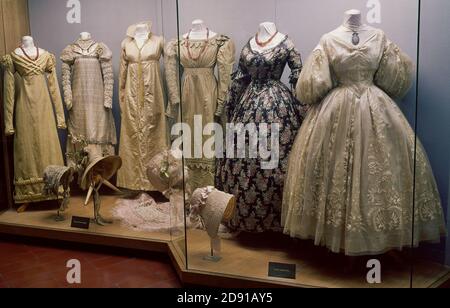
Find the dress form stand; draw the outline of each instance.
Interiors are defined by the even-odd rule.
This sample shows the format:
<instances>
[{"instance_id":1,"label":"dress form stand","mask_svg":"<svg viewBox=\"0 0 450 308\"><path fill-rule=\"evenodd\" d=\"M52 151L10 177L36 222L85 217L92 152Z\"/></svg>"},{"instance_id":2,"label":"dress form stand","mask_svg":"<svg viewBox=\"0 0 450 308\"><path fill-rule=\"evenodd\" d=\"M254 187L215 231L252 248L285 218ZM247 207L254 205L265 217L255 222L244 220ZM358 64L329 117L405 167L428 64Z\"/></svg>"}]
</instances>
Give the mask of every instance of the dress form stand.
<instances>
[{"instance_id":1,"label":"dress form stand","mask_svg":"<svg viewBox=\"0 0 450 308\"><path fill-rule=\"evenodd\" d=\"M275 23L271 22L265 22L260 24L258 31L256 35L250 42L251 48L255 51L262 53L266 51L274 48L278 46L286 37L286 35L279 32L277 27Z\"/></svg>"},{"instance_id":2,"label":"dress form stand","mask_svg":"<svg viewBox=\"0 0 450 308\"><path fill-rule=\"evenodd\" d=\"M203 257L203 260L210 262L217 263L221 261L222 260L221 253L221 246L222 246L220 237L218 237L214 239L210 239L211 243L211 248L210 255Z\"/></svg>"},{"instance_id":3,"label":"dress form stand","mask_svg":"<svg viewBox=\"0 0 450 308\"><path fill-rule=\"evenodd\" d=\"M192 21L192 27L189 33L184 34L183 38L187 39L196 40L206 40L214 37L218 34L209 29L203 20L199 19Z\"/></svg>"},{"instance_id":4,"label":"dress form stand","mask_svg":"<svg viewBox=\"0 0 450 308\"><path fill-rule=\"evenodd\" d=\"M143 23L136 26L135 35L134 33L134 38L139 49L142 49L145 44L150 37L151 32L148 25Z\"/></svg>"},{"instance_id":5,"label":"dress form stand","mask_svg":"<svg viewBox=\"0 0 450 308\"><path fill-rule=\"evenodd\" d=\"M354 9L345 12L344 21L341 27L333 31L333 35L334 34L339 37L345 41L350 43L355 46L359 46L368 40L373 33L374 28L367 25L363 23L361 11Z\"/></svg>"},{"instance_id":6,"label":"dress form stand","mask_svg":"<svg viewBox=\"0 0 450 308\"><path fill-rule=\"evenodd\" d=\"M23 36L21 42L20 47L15 50L14 52L18 55L24 57L28 57L32 59L37 59L44 51L36 46L33 37L29 36Z\"/></svg>"}]
</instances>

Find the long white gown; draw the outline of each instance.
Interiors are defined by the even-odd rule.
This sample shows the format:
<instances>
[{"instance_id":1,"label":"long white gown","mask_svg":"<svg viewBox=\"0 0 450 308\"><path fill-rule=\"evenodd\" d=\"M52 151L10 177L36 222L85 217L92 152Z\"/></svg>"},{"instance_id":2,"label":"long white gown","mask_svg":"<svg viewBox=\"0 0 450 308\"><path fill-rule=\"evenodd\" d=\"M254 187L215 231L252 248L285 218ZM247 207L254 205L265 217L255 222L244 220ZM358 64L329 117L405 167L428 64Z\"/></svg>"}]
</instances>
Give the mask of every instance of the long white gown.
<instances>
[{"instance_id":1,"label":"long white gown","mask_svg":"<svg viewBox=\"0 0 450 308\"><path fill-rule=\"evenodd\" d=\"M387 38L383 31L377 29L367 40L356 46L342 40L331 33L324 36L304 67L297 88L298 96L302 102L309 104L311 108L298 135L291 154L288 174L284 192L282 220L285 234L302 239L313 239L316 245L325 246L335 253L344 252L348 255L369 255L418 244L422 241L439 241L441 236L445 234L445 226L439 193L427 156L420 142L417 147L416 176L414 178L415 133L393 99L403 97L410 88L413 68L412 60Z\"/></svg>"}]
</instances>

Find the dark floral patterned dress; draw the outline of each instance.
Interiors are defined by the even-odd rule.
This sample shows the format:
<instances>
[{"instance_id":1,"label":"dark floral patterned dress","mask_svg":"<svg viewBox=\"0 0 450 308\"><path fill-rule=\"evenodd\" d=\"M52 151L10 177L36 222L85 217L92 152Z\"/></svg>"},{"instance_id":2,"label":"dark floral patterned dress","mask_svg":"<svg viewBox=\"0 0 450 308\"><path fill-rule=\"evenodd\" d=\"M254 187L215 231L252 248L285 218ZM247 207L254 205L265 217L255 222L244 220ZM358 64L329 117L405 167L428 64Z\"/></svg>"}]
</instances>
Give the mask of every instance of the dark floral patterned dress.
<instances>
[{"instance_id":1,"label":"dark floral patterned dress","mask_svg":"<svg viewBox=\"0 0 450 308\"><path fill-rule=\"evenodd\" d=\"M272 169L263 168L262 163L270 160L263 160L260 155L255 159L248 157L244 159L237 156L236 149L233 157L227 152L224 159L217 160L216 187L237 197L237 207L236 214L227 227L232 231L241 231L257 233L267 231L281 232L281 209L283 188L288 162L288 156L305 114L304 108L296 99L289 88L280 81L287 63L291 69L290 83L295 86L299 77L302 67L301 56L291 40L287 36L280 45L274 48L261 53L252 50L250 43L245 46L241 54L239 68L234 76L226 106L229 123L236 124L250 125L255 124L259 131L262 124L268 124L269 130L266 139L271 150L271 124L279 124L279 159ZM245 142L247 153L251 140L247 132Z\"/></svg>"}]
</instances>

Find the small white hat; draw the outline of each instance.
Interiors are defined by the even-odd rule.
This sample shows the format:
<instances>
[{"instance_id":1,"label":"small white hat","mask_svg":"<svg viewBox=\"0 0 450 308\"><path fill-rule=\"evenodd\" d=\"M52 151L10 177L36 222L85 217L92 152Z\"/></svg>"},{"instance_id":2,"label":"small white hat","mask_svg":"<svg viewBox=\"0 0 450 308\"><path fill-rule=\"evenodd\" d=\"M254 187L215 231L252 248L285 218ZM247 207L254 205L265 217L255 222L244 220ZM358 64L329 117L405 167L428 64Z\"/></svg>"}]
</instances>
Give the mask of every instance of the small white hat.
<instances>
[{"instance_id":1,"label":"small white hat","mask_svg":"<svg viewBox=\"0 0 450 308\"><path fill-rule=\"evenodd\" d=\"M183 173L183 164L182 159L178 159L183 155L176 151L170 150L166 150L155 156L149 163L147 170L147 176L150 182L159 192L163 193L171 189L183 189L183 180L186 180L188 173L186 167Z\"/></svg>"}]
</instances>

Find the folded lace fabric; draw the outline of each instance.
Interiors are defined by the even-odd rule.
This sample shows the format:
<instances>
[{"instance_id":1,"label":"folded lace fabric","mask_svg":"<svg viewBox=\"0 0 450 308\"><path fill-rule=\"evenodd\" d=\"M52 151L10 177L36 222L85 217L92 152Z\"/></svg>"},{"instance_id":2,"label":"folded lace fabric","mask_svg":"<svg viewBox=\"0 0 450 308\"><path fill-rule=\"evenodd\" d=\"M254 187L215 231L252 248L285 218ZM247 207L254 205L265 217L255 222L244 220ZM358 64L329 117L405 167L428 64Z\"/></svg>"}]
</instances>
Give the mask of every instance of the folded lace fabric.
<instances>
[{"instance_id":1,"label":"folded lace fabric","mask_svg":"<svg viewBox=\"0 0 450 308\"><path fill-rule=\"evenodd\" d=\"M183 228L183 219L175 219L172 215L173 211L172 211L170 202L164 203L158 203L151 197L143 192L137 199L129 200L121 199L116 202L116 205L113 210L113 215L116 219L121 221L122 225L135 231L154 232L168 232L176 228Z\"/></svg>"}]
</instances>

